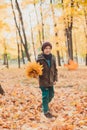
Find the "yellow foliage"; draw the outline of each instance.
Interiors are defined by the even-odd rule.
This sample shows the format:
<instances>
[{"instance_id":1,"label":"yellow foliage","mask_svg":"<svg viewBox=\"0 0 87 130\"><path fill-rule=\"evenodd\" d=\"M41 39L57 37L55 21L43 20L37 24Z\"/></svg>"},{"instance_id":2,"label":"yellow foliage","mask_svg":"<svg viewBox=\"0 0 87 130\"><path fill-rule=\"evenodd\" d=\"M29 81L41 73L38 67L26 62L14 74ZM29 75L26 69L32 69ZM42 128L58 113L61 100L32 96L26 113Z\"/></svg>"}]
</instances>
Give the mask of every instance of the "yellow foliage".
<instances>
[{"instance_id":1,"label":"yellow foliage","mask_svg":"<svg viewBox=\"0 0 87 130\"><path fill-rule=\"evenodd\" d=\"M17 126L15 122L12 124L11 125L11 129L17 129Z\"/></svg>"},{"instance_id":2,"label":"yellow foliage","mask_svg":"<svg viewBox=\"0 0 87 130\"><path fill-rule=\"evenodd\" d=\"M42 65L38 64L40 63L34 62L29 62L26 69L26 75L30 78L35 78L39 76L40 75L42 75L42 69L43 69Z\"/></svg>"},{"instance_id":3,"label":"yellow foliage","mask_svg":"<svg viewBox=\"0 0 87 130\"><path fill-rule=\"evenodd\" d=\"M78 64L74 62L74 61L70 59L69 62L69 64L68 64L63 65L69 69L67 70L76 70L78 68Z\"/></svg>"},{"instance_id":4,"label":"yellow foliage","mask_svg":"<svg viewBox=\"0 0 87 130\"><path fill-rule=\"evenodd\" d=\"M2 3L4 4L0 4L0 9L4 9L8 7L10 5L8 4Z\"/></svg>"},{"instance_id":5,"label":"yellow foliage","mask_svg":"<svg viewBox=\"0 0 87 130\"><path fill-rule=\"evenodd\" d=\"M4 28L9 31L9 27L7 23L4 23L1 19L0 22L0 29L3 29Z\"/></svg>"},{"instance_id":6,"label":"yellow foliage","mask_svg":"<svg viewBox=\"0 0 87 130\"><path fill-rule=\"evenodd\" d=\"M22 2L22 5L25 6L30 4L34 4L35 3L36 4L40 1L36 0L26 0Z\"/></svg>"}]
</instances>

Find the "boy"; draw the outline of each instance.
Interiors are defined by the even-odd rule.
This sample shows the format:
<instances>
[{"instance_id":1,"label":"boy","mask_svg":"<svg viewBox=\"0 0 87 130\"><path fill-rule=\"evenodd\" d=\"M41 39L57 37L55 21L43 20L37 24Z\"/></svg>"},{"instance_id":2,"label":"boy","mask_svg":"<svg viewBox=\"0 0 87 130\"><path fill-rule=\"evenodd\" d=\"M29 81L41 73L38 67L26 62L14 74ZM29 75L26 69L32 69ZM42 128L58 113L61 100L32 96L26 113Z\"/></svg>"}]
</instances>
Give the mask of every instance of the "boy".
<instances>
[{"instance_id":1,"label":"boy","mask_svg":"<svg viewBox=\"0 0 87 130\"><path fill-rule=\"evenodd\" d=\"M42 66L43 64L43 73L40 77L39 75L39 85L42 92L42 106L44 114L46 117L51 118L52 116L53 115L49 112L49 108L48 105L50 101L51 101L54 96L54 89L53 85L55 85L57 80L57 74L56 61L55 56L51 54L52 46L49 42L45 42L44 44L43 42L42 49L42 54L39 54L38 57L37 62L39 62Z\"/></svg>"}]
</instances>

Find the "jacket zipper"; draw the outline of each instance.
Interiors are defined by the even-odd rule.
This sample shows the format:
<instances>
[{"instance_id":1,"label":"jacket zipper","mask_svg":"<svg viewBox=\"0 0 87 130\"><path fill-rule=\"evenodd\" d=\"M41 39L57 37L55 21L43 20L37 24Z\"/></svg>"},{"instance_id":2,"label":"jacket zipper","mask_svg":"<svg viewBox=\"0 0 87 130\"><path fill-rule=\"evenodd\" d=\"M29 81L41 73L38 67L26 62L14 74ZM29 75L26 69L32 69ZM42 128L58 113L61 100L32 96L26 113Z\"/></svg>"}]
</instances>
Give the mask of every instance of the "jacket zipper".
<instances>
[{"instance_id":1,"label":"jacket zipper","mask_svg":"<svg viewBox=\"0 0 87 130\"><path fill-rule=\"evenodd\" d=\"M50 76L51 64L53 63L50 63L50 67L49 68L48 64L46 60L45 61L49 69L49 85L50 83Z\"/></svg>"}]
</instances>

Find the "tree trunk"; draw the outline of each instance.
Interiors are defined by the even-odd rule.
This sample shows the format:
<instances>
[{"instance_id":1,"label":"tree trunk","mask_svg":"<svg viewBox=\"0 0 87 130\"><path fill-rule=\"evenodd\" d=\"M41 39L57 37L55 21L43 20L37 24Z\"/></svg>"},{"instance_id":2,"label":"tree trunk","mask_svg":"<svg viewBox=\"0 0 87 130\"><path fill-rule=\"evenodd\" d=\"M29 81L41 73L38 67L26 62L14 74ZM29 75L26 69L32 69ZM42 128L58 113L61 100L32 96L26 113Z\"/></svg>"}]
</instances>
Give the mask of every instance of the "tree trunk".
<instances>
[{"instance_id":1,"label":"tree trunk","mask_svg":"<svg viewBox=\"0 0 87 130\"><path fill-rule=\"evenodd\" d=\"M61 66L60 59L60 55L58 50L57 49L57 53L58 61L58 65Z\"/></svg>"},{"instance_id":2,"label":"tree trunk","mask_svg":"<svg viewBox=\"0 0 87 130\"><path fill-rule=\"evenodd\" d=\"M72 28L69 28L69 42L70 40L68 47L69 45L69 51L70 59L74 60L73 59L73 49L72 36Z\"/></svg>"},{"instance_id":3,"label":"tree trunk","mask_svg":"<svg viewBox=\"0 0 87 130\"><path fill-rule=\"evenodd\" d=\"M39 24L39 22L37 12L36 7L35 0L34 1L34 5L36 17L37 23L38 26ZM39 41L41 46L42 46L41 37L41 33L39 27L38 29Z\"/></svg>"},{"instance_id":4,"label":"tree trunk","mask_svg":"<svg viewBox=\"0 0 87 130\"><path fill-rule=\"evenodd\" d=\"M73 20L72 12L71 11L71 16L66 15L68 16L65 18L64 17L65 30L66 34L65 32L67 38L68 50L69 59L72 59L73 61L73 49L72 36ZM71 8L74 6L74 2L75 1L71 0L71 6L70 4ZM65 3L63 3L64 1L62 0L62 5L64 11L65 9L63 4ZM66 28L67 23L68 25ZM70 21L67 20L71 19L70 20ZM68 21L68 23L65 22Z\"/></svg>"},{"instance_id":5,"label":"tree trunk","mask_svg":"<svg viewBox=\"0 0 87 130\"><path fill-rule=\"evenodd\" d=\"M67 41L68 47L68 51L69 59L72 59L73 61L73 50L72 37L72 29L69 28L64 30L66 30Z\"/></svg>"},{"instance_id":6,"label":"tree trunk","mask_svg":"<svg viewBox=\"0 0 87 130\"><path fill-rule=\"evenodd\" d=\"M5 95L5 92L0 83L0 94Z\"/></svg>"},{"instance_id":7,"label":"tree trunk","mask_svg":"<svg viewBox=\"0 0 87 130\"><path fill-rule=\"evenodd\" d=\"M34 54L35 60L36 62L36 53L34 41L33 32L31 22L31 16L29 14L30 20L31 33L32 42Z\"/></svg>"},{"instance_id":8,"label":"tree trunk","mask_svg":"<svg viewBox=\"0 0 87 130\"><path fill-rule=\"evenodd\" d=\"M7 58L7 68L9 68L8 57Z\"/></svg>"},{"instance_id":9,"label":"tree trunk","mask_svg":"<svg viewBox=\"0 0 87 130\"><path fill-rule=\"evenodd\" d=\"M76 37L76 33L74 31L74 38L75 50L76 60L78 64L78 55L77 48Z\"/></svg>"},{"instance_id":10,"label":"tree trunk","mask_svg":"<svg viewBox=\"0 0 87 130\"><path fill-rule=\"evenodd\" d=\"M23 64L25 64L25 61L23 52L22 43L21 46L21 52Z\"/></svg>"},{"instance_id":11,"label":"tree trunk","mask_svg":"<svg viewBox=\"0 0 87 130\"><path fill-rule=\"evenodd\" d=\"M6 65L7 68L9 68L8 59L6 52L4 55L4 63L2 64Z\"/></svg>"},{"instance_id":12,"label":"tree trunk","mask_svg":"<svg viewBox=\"0 0 87 130\"><path fill-rule=\"evenodd\" d=\"M30 56L28 51L28 47L27 38L25 32L24 24L21 10L19 6L19 4L17 0L15 0L16 7L18 11L20 20L23 33L24 39L25 46L24 44L24 46L26 54L28 60L30 61Z\"/></svg>"},{"instance_id":13,"label":"tree trunk","mask_svg":"<svg viewBox=\"0 0 87 130\"><path fill-rule=\"evenodd\" d=\"M40 2L40 12L41 18L42 30L42 42L44 42L44 24L43 20L42 7L42 0L40 0L41 4Z\"/></svg>"},{"instance_id":14,"label":"tree trunk","mask_svg":"<svg viewBox=\"0 0 87 130\"><path fill-rule=\"evenodd\" d=\"M6 65L7 65L7 54L4 54L4 60L3 64Z\"/></svg>"},{"instance_id":15,"label":"tree trunk","mask_svg":"<svg viewBox=\"0 0 87 130\"><path fill-rule=\"evenodd\" d=\"M84 13L85 17L86 29L84 25L84 28L86 40L86 67L87 65L87 14L85 8L84 9Z\"/></svg>"},{"instance_id":16,"label":"tree trunk","mask_svg":"<svg viewBox=\"0 0 87 130\"><path fill-rule=\"evenodd\" d=\"M20 52L19 43L17 43L18 53L18 66L20 69Z\"/></svg>"},{"instance_id":17,"label":"tree trunk","mask_svg":"<svg viewBox=\"0 0 87 130\"><path fill-rule=\"evenodd\" d=\"M86 55L86 67L87 65L87 53Z\"/></svg>"},{"instance_id":18,"label":"tree trunk","mask_svg":"<svg viewBox=\"0 0 87 130\"><path fill-rule=\"evenodd\" d=\"M17 22L16 15L14 9L12 0L11 1L11 5L13 13L15 23L17 31L18 31L19 36L20 40L24 47L27 59L30 61L31 61L30 58L30 56L28 50L27 43L23 41L23 40L20 29ZM16 4L16 7L19 7L18 4L17 0L16 2L15 0ZM20 9L18 11L21 9L19 8L16 9ZM22 21L21 23L23 23ZM21 17L21 16L20 15L20 17ZM25 34L23 36L26 34L22 33ZM25 37L26 39L26 36Z\"/></svg>"},{"instance_id":19,"label":"tree trunk","mask_svg":"<svg viewBox=\"0 0 87 130\"><path fill-rule=\"evenodd\" d=\"M16 29L16 39L17 43L18 55L18 68L20 68L20 46L19 46L17 34L18 34Z\"/></svg>"},{"instance_id":20,"label":"tree trunk","mask_svg":"<svg viewBox=\"0 0 87 130\"><path fill-rule=\"evenodd\" d=\"M56 30L58 29L56 29L57 25L55 21L54 11L53 7L52 3L53 5L52 0L50 0L51 8L52 15L54 24L54 30ZM60 58L60 54L58 49L57 52L58 65L61 66ZM54 31L55 35L55 37L58 37L58 32L56 31L57 32ZM57 45L60 43L56 42L56 46Z\"/></svg>"}]
</instances>

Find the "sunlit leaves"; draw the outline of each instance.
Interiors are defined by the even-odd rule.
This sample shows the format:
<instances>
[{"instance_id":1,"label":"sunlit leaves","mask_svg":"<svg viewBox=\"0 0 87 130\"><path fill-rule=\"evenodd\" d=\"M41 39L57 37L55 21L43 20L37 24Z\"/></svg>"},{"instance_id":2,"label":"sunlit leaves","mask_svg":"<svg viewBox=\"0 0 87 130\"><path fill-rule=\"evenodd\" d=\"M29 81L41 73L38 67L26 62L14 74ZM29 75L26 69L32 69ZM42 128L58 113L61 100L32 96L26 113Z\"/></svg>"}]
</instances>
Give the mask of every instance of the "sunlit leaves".
<instances>
[{"instance_id":1,"label":"sunlit leaves","mask_svg":"<svg viewBox=\"0 0 87 130\"><path fill-rule=\"evenodd\" d=\"M26 74L29 78L32 77L30 78L35 78L39 76L40 75L42 75L42 72L43 66L38 63L34 62L30 63L32 62L29 62L26 69Z\"/></svg>"},{"instance_id":2,"label":"sunlit leaves","mask_svg":"<svg viewBox=\"0 0 87 130\"><path fill-rule=\"evenodd\" d=\"M86 117L87 109L86 111L87 105L87 93L84 89L84 86L86 89L86 79L87 75L86 68L79 68L78 71L68 71L64 68L59 68L59 80L55 87L55 97L51 103L49 105L52 114L56 116L56 118L49 119L45 117L41 111L41 92L38 85L38 81L35 79L27 79L25 75L25 70L23 66L21 69L15 68L9 68L9 71L5 68L1 69L1 66L0 69L0 80L3 81L2 83L4 87L6 93L5 96L0 95L0 127L2 130L5 129L21 129L25 130L29 129L31 130L35 129L40 130L44 130L44 128L48 129L57 130L67 130L80 129L87 128L87 115Z\"/></svg>"},{"instance_id":3,"label":"sunlit leaves","mask_svg":"<svg viewBox=\"0 0 87 130\"><path fill-rule=\"evenodd\" d=\"M1 20L0 21L0 30L4 30L9 31L10 29L8 24Z\"/></svg>"},{"instance_id":4,"label":"sunlit leaves","mask_svg":"<svg viewBox=\"0 0 87 130\"><path fill-rule=\"evenodd\" d=\"M30 4L36 4L40 1L38 0L24 0L22 3L23 6L28 6Z\"/></svg>"}]
</instances>

